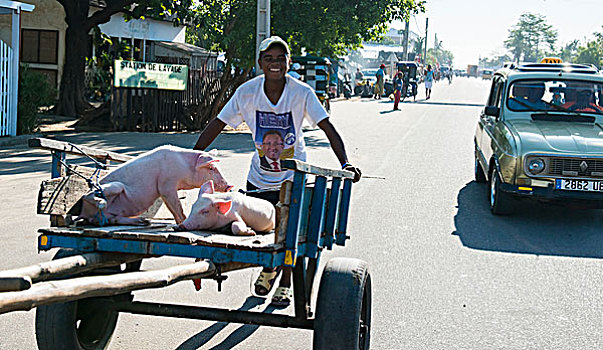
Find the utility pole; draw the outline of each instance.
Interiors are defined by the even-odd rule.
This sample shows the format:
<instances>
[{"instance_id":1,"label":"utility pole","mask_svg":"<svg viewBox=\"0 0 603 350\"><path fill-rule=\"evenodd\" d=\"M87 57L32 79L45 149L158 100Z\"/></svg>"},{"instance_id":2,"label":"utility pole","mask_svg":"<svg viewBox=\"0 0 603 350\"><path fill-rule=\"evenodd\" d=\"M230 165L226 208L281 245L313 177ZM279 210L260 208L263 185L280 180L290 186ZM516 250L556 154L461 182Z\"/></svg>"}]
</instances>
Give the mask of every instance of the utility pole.
<instances>
[{"instance_id":1,"label":"utility pole","mask_svg":"<svg viewBox=\"0 0 603 350\"><path fill-rule=\"evenodd\" d=\"M428 31L428 18L426 18L426 22L425 37L425 43L424 54L423 59L425 65L427 62L427 49Z\"/></svg>"},{"instance_id":2,"label":"utility pole","mask_svg":"<svg viewBox=\"0 0 603 350\"><path fill-rule=\"evenodd\" d=\"M409 19L407 19L405 25L404 40L403 47L403 58L406 62L408 59L408 51L409 31Z\"/></svg>"},{"instance_id":3,"label":"utility pole","mask_svg":"<svg viewBox=\"0 0 603 350\"><path fill-rule=\"evenodd\" d=\"M261 42L265 39L270 36L270 0L257 0L257 8L256 31L256 56L255 71L256 75L260 75L260 68L257 60L259 57L259 46Z\"/></svg>"}]
</instances>

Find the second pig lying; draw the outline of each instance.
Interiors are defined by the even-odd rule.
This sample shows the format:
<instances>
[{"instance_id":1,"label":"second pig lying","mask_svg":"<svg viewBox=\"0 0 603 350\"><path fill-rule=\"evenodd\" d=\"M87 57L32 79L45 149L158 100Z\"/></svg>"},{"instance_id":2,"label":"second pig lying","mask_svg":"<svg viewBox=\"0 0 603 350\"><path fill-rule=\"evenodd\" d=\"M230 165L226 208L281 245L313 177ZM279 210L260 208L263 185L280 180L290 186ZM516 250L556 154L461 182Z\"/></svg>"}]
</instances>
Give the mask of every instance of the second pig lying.
<instances>
[{"instance_id":1,"label":"second pig lying","mask_svg":"<svg viewBox=\"0 0 603 350\"><path fill-rule=\"evenodd\" d=\"M258 232L267 232L275 228L275 207L269 202L262 199L247 196L238 192L218 193L214 193L214 186L213 181L209 181L201 186L198 198L192 207L190 215L179 225L178 229L183 230L214 230L221 229L229 225L234 235L254 235Z\"/></svg>"}]
</instances>

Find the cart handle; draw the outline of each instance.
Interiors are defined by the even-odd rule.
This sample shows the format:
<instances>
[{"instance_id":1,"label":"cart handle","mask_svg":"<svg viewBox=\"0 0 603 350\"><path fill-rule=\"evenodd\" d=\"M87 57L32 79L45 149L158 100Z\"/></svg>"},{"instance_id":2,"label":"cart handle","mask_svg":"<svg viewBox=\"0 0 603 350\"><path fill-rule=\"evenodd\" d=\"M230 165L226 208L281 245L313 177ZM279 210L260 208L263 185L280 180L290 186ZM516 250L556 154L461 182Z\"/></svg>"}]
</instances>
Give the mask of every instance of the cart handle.
<instances>
[{"instance_id":1,"label":"cart handle","mask_svg":"<svg viewBox=\"0 0 603 350\"><path fill-rule=\"evenodd\" d=\"M297 160L285 160L282 167L304 173L309 174L320 176L340 178L347 179L354 179L354 173L350 171L344 170L337 170L319 167Z\"/></svg>"}]
</instances>

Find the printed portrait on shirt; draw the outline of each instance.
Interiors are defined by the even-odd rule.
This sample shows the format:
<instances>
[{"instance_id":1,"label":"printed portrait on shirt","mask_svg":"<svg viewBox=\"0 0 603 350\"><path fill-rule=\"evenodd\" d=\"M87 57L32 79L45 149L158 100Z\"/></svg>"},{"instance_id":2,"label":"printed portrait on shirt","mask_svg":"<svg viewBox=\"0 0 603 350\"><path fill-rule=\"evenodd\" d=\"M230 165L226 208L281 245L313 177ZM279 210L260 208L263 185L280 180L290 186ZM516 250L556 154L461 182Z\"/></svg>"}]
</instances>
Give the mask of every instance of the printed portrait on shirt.
<instances>
[{"instance_id":1,"label":"printed portrait on shirt","mask_svg":"<svg viewBox=\"0 0 603 350\"><path fill-rule=\"evenodd\" d=\"M283 160L293 158L294 154L294 146L296 141L295 128L291 112L280 114L269 112L256 111L256 124L255 143L259 156L261 169L272 172L286 171L283 167Z\"/></svg>"}]
</instances>

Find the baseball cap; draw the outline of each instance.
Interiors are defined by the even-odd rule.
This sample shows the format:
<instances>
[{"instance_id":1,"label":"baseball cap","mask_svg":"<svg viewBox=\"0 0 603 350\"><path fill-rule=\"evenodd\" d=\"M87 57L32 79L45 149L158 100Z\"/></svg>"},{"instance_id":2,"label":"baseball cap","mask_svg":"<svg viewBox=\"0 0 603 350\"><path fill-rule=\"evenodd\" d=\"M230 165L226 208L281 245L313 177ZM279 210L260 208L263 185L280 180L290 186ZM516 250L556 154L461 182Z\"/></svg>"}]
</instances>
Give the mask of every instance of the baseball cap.
<instances>
[{"instance_id":1,"label":"baseball cap","mask_svg":"<svg viewBox=\"0 0 603 350\"><path fill-rule=\"evenodd\" d=\"M290 55L290 52L288 44L281 38L278 36L272 36L265 39L260 43L259 48L259 52L263 52L267 50L273 45L277 44L282 46L285 48L287 55Z\"/></svg>"}]
</instances>

